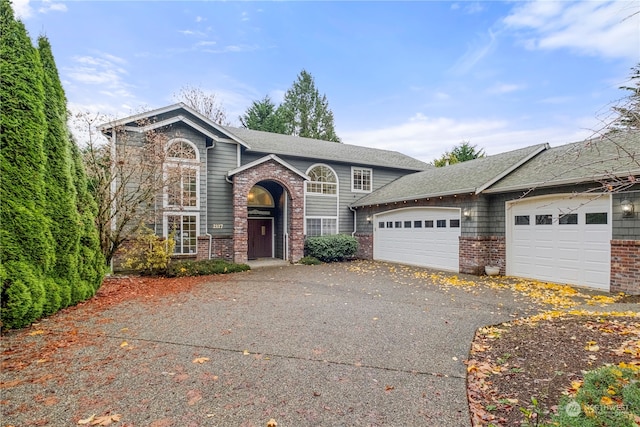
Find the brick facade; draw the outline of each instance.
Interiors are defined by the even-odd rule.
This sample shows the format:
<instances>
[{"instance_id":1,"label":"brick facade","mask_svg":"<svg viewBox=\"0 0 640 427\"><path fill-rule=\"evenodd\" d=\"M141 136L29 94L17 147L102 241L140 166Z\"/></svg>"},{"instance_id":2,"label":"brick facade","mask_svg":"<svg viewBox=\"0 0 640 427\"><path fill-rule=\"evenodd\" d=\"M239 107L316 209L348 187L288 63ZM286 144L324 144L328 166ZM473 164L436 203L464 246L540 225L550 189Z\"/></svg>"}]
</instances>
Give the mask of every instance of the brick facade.
<instances>
[{"instance_id":1,"label":"brick facade","mask_svg":"<svg viewBox=\"0 0 640 427\"><path fill-rule=\"evenodd\" d=\"M610 292L622 292L632 295L640 295L640 240L611 240L611 271Z\"/></svg>"},{"instance_id":2,"label":"brick facade","mask_svg":"<svg viewBox=\"0 0 640 427\"><path fill-rule=\"evenodd\" d=\"M356 254L357 259L373 260L373 234L369 233L356 233L355 236L359 243L358 250Z\"/></svg>"},{"instance_id":3,"label":"brick facade","mask_svg":"<svg viewBox=\"0 0 640 427\"><path fill-rule=\"evenodd\" d=\"M504 237L489 236L467 237L461 236L459 239L459 272L464 273L478 275L484 274L484 267L488 265L499 266L501 275L505 275L506 257L506 246Z\"/></svg>"},{"instance_id":4,"label":"brick facade","mask_svg":"<svg viewBox=\"0 0 640 427\"><path fill-rule=\"evenodd\" d=\"M233 240L232 236L214 236L211 238L208 236L198 236L198 246L196 260L202 260L209 259L209 246L211 242L211 259L223 259L229 261L233 261Z\"/></svg>"},{"instance_id":5,"label":"brick facade","mask_svg":"<svg viewBox=\"0 0 640 427\"><path fill-rule=\"evenodd\" d=\"M292 262L296 262L304 256L304 181L302 177L274 160L270 160L249 169L239 172L233 176L233 207L234 215L233 238L233 261L239 263L247 262L248 256L248 224L247 197L252 187L260 181L273 181L285 188L289 195L288 216L289 253L287 258Z\"/></svg>"}]
</instances>

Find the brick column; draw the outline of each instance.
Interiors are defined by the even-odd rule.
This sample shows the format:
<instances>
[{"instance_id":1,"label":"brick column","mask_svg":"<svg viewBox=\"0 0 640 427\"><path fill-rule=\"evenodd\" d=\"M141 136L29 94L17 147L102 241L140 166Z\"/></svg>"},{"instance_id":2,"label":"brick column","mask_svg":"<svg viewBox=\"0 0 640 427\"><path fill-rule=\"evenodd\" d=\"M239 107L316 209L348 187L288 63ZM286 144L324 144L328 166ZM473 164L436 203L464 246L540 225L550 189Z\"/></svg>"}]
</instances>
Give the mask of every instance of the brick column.
<instances>
[{"instance_id":1,"label":"brick column","mask_svg":"<svg viewBox=\"0 0 640 427\"><path fill-rule=\"evenodd\" d=\"M610 291L615 293L622 292L632 295L640 295L640 240L611 240L611 262Z\"/></svg>"},{"instance_id":2,"label":"brick column","mask_svg":"<svg viewBox=\"0 0 640 427\"><path fill-rule=\"evenodd\" d=\"M500 274L505 275L505 241L503 237L489 236L467 237L461 236L459 239L459 269L460 273L479 275L484 274L484 267L487 265L500 266Z\"/></svg>"}]
</instances>

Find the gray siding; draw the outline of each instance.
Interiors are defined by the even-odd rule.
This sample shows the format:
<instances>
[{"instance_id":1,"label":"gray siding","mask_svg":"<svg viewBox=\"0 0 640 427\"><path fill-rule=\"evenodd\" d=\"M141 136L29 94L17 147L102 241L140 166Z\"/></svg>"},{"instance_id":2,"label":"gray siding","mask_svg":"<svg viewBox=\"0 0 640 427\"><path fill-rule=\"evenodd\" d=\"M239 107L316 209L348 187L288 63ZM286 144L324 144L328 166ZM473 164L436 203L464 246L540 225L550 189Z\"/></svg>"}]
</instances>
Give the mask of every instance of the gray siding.
<instances>
[{"instance_id":1,"label":"gray siding","mask_svg":"<svg viewBox=\"0 0 640 427\"><path fill-rule=\"evenodd\" d=\"M215 236L225 236L233 234L233 185L226 181L226 175L228 171L237 167L237 144L223 143L217 142L214 147L208 150L207 165L207 183L208 187L207 196L207 216L206 220L209 233Z\"/></svg>"},{"instance_id":2,"label":"gray siding","mask_svg":"<svg viewBox=\"0 0 640 427\"><path fill-rule=\"evenodd\" d=\"M614 195L612 199L613 209L613 234L612 238L616 240L640 240L640 191L636 185L635 190ZM634 216L630 218L625 218L622 216L621 201L626 199L632 202L634 206Z\"/></svg>"},{"instance_id":3,"label":"gray siding","mask_svg":"<svg viewBox=\"0 0 640 427\"><path fill-rule=\"evenodd\" d=\"M306 199L306 203L305 212L307 216L336 216L337 214L338 197L326 196L318 196L307 194Z\"/></svg>"}]
</instances>

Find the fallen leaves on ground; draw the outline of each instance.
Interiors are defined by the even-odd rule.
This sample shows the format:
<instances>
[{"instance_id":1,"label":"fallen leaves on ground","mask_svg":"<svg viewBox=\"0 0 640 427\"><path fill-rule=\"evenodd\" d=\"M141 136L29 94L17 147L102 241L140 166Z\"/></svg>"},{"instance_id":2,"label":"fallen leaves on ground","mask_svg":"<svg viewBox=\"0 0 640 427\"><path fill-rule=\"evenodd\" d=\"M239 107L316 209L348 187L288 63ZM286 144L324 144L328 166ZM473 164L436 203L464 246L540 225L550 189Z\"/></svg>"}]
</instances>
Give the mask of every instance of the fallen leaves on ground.
<instances>
[{"instance_id":1,"label":"fallen leaves on ground","mask_svg":"<svg viewBox=\"0 0 640 427\"><path fill-rule=\"evenodd\" d=\"M499 325L479 329L473 341L467 366L468 399L473 426L505 426L520 425L524 420L520 408L531 410L531 397L536 398L543 412L542 416L548 418L564 394L574 394L581 388L584 372L608 364L640 369L640 313L636 311L614 312L604 312L581 310L573 310L569 312L553 311ZM606 400L600 403L606 406L610 403Z\"/></svg>"}]
</instances>

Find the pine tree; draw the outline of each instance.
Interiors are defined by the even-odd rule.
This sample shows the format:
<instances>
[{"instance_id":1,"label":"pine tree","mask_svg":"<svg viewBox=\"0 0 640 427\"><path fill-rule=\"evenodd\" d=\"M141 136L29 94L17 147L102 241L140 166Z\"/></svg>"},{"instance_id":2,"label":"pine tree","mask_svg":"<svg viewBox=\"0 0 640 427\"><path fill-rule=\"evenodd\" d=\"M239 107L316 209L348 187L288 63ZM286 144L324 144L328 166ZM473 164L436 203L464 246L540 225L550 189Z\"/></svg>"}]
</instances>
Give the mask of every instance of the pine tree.
<instances>
[{"instance_id":1,"label":"pine tree","mask_svg":"<svg viewBox=\"0 0 640 427\"><path fill-rule=\"evenodd\" d=\"M45 302L45 274L53 265L55 256L48 220L45 215L44 180L44 168L46 160L43 145L46 128L44 108L43 71L37 50L32 45L24 25L15 18L9 0L0 0L0 74L2 81L0 88L0 206L0 244L1 314L3 327L20 327L28 324L42 315Z\"/></svg>"},{"instance_id":2,"label":"pine tree","mask_svg":"<svg viewBox=\"0 0 640 427\"><path fill-rule=\"evenodd\" d=\"M285 126L276 106L268 96L266 96L261 100L257 101L253 101L252 105L248 108L244 115L239 117L242 126L249 129L283 134L285 131Z\"/></svg>"},{"instance_id":3,"label":"pine tree","mask_svg":"<svg viewBox=\"0 0 640 427\"><path fill-rule=\"evenodd\" d=\"M283 102L278 109L278 113L284 121L285 133L298 136L318 139L336 142L340 142L340 138L335 134L333 114L329 108L327 99L325 95L320 96L319 92L315 86L313 77L306 71L302 70L290 89L285 94Z\"/></svg>"}]
</instances>

